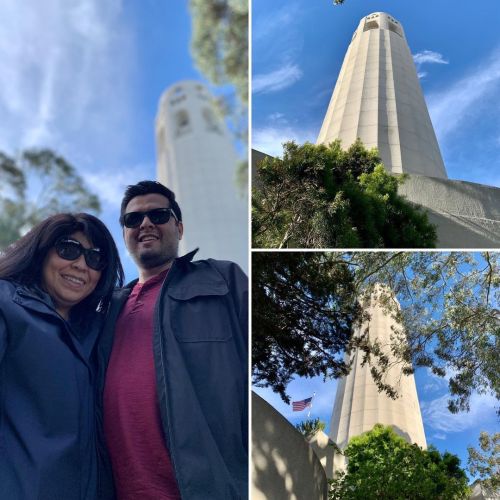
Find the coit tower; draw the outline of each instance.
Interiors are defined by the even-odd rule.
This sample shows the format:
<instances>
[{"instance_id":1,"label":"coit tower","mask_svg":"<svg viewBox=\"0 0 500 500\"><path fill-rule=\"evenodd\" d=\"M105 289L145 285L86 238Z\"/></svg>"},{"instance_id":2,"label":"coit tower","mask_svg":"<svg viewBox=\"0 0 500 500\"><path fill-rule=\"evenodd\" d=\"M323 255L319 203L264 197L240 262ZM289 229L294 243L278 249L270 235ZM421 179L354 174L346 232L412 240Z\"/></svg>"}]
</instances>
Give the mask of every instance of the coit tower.
<instances>
[{"instance_id":1,"label":"coit tower","mask_svg":"<svg viewBox=\"0 0 500 500\"><path fill-rule=\"evenodd\" d=\"M394 294L385 286L377 285L370 297L364 301L364 309L369 315L355 335L367 334L372 343L376 341L389 359L389 368L383 376L382 382L389 385L396 390L398 397L394 399L390 398L386 392L380 392L372 376L370 363L362 364L363 353L358 351L353 354L351 373L339 381L331 420L329 436L343 451L351 438L371 430L376 423L392 426L395 431L409 442L426 448L426 442L415 382L413 374L405 375L401 369L406 365L396 362L391 350L391 345L406 342L406 336L394 318L394 311L390 312L387 304L388 300L398 310L400 306ZM336 458L335 468L343 467L343 457Z\"/></svg>"},{"instance_id":2,"label":"coit tower","mask_svg":"<svg viewBox=\"0 0 500 500\"><path fill-rule=\"evenodd\" d=\"M402 25L389 14L377 12L364 17L360 22L352 37L317 140L317 144L328 144L337 139L342 140L342 146L346 148L359 137L367 148L376 147L387 170L392 173L407 173L447 179L446 172L437 141Z\"/></svg>"},{"instance_id":3,"label":"coit tower","mask_svg":"<svg viewBox=\"0 0 500 500\"><path fill-rule=\"evenodd\" d=\"M184 227L184 235L179 248L181 254L199 247L197 258L213 258L236 261L245 271L248 266L248 221L247 194L245 189L237 187L236 174L240 160L236 153L231 136L226 125L215 110L213 97L203 85L195 81L182 81L170 87L162 95L156 120L157 166L157 176L159 181L174 191L182 211Z\"/></svg>"}]
</instances>

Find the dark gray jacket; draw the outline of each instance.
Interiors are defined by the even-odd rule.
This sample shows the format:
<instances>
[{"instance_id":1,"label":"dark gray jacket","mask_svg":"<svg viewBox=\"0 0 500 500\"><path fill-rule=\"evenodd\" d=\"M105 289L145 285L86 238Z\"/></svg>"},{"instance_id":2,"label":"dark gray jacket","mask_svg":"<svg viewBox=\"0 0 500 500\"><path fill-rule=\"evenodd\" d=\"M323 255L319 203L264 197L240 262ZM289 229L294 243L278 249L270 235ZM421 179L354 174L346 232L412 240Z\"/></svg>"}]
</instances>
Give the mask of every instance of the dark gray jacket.
<instances>
[{"instance_id":1,"label":"dark gray jacket","mask_svg":"<svg viewBox=\"0 0 500 500\"><path fill-rule=\"evenodd\" d=\"M55 310L48 295L37 289L31 289L0 279L0 498L14 500L95 500L97 467L94 424L93 371L88 361L98 330L99 314L95 315L94 328L85 330L85 337L80 337Z\"/></svg>"},{"instance_id":2,"label":"dark gray jacket","mask_svg":"<svg viewBox=\"0 0 500 500\"><path fill-rule=\"evenodd\" d=\"M191 262L196 251L176 259L163 285L155 308L153 345L158 397L164 434L174 468L177 481L183 500L233 500L246 499L248 495L248 344L248 291L247 278L236 264L212 259ZM102 395L107 364L110 356L116 320L135 282L115 293L104 332L98 348L100 372L100 416L102 420ZM111 491L103 473L100 490L102 498L110 498ZM103 446L101 453L104 468L110 468Z\"/></svg>"}]
</instances>

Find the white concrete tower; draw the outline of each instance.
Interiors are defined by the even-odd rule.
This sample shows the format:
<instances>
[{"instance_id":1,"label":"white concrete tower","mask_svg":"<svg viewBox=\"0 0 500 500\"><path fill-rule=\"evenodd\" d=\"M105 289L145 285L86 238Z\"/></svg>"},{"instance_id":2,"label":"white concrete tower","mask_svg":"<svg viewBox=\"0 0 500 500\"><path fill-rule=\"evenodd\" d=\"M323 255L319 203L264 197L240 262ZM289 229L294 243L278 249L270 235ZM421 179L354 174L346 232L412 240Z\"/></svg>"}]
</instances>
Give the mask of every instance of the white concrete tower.
<instances>
[{"instance_id":1,"label":"white concrete tower","mask_svg":"<svg viewBox=\"0 0 500 500\"><path fill-rule=\"evenodd\" d=\"M411 443L415 443L426 449L426 442L414 376L402 374L402 364L395 364L390 367L383 380L397 390L399 396L396 400L388 397L385 392L379 392L371 374L369 365L361 366L363 354L355 352L351 371L347 377L342 378L339 382L331 420L329 436L343 451L351 438L371 430L375 424L391 425L397 433ZM379 298L383 287L379 285L373 293L369 302L366 306L370 319L364 322L357 334L368 329L370 339L379 342L390 359L395 359L390 353L391 336L397 335L392 328L396 325L395 321L383 307ZM335 468L343 467L343 457L339 456L335 458ZM396 298L389 291L392 300L399 306Z\"/></svg>"},{"instance_id":2,"label":"white concrete tower","mask_svg":"<svg viewBox=\"0 0 500 500\"><path fill-rule=\"evenodd\" d=\"M327 144L336 139L341 139L343 148L347 148L359 137L368 148L377 147L386 169L393 173L407 173L447 179L446 171L416 72L415 66L401 24L387 13L377 12L362 18L348 48L317 142Z\"/></svg>"},{"instance_id":3,"label":"white concrete tower","mask_svg":"<svg viewBox=\"0 0 500 500\"><path fill-rule=\"evenodd\" d=\"M180 246L180 255L197 247L201 248L196 258L212 258L236 261L244 270L248 270L248 210L246 190L239 189L236 184L236 174L239 160L226 125L215 111L212 96L203 85L195 81L182 81L166 90L161 97L156 121L157 171L158 180L174 191L182 211L184 226L184 236Z\"/></svg>"}]
</instances>

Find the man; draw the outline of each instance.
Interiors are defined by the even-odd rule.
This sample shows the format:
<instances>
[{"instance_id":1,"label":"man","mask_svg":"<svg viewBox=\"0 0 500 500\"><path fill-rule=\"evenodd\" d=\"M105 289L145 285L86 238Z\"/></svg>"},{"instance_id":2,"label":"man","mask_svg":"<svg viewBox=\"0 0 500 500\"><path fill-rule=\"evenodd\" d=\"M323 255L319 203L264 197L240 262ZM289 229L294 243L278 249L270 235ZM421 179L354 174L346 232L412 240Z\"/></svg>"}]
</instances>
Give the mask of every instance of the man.
<instances>
[{"instance_id":1,"label":"man","mask_svg":"<svg viewBox=\"0 0 500 500\"><path fill-rule=\"evenodd\" d=\"M138 266L139 279L115 293L98 352L100 371L100 384L103 391L103 428L118 500L144 500L177 499L202 500L244 499L248 496L247 459L248 414L247 371L247 278L235 263L212 260L191 261L196 251L178 258L178 245L183 233L182 215L173 192L158 182L144 181L127 188L122 202L120 220L126 247ZM102 480L100 496L104 499L111 494ZM105 450L101 449L104 462Z\"/></svg>"}]
</instances>

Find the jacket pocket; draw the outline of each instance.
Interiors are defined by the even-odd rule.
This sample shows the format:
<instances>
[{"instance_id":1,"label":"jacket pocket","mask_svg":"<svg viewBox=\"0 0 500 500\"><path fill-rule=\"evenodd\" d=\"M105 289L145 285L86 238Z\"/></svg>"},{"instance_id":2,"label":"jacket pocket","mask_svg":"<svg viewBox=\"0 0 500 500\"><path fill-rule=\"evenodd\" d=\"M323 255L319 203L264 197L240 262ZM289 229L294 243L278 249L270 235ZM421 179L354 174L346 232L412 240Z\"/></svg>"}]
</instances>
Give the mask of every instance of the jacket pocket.
<instances>
[{"instance_id":1,"label":"jacket pocket","mask_svg":"<svg viewBox=\"0 0 500 500\"><path fill-rule=\"evenodd\" d=\"M218 282L214 283L202 283L185 286L172 287L168 289L171 329L179 342L224 342L232 339L232 333L228 298L229 290L226 282Z\"/></svg>"}]
</instances>

